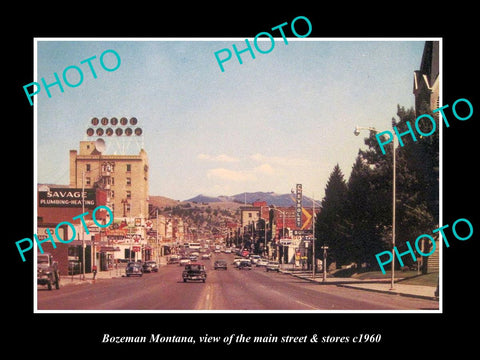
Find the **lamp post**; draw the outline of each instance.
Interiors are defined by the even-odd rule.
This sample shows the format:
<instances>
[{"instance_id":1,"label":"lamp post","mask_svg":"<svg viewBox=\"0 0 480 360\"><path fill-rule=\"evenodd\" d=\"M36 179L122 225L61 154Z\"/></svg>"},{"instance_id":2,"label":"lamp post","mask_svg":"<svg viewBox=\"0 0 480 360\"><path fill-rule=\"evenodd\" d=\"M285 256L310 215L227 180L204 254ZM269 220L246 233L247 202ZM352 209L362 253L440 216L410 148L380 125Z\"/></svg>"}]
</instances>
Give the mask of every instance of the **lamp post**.
<instances>
[{"instance_id":1,"label":"lamp post","mask_svg":"<svg viewBox=\"0 0 480 360\"><path fill-rule=\"evenodd\" d=\"M285 230L285 212L276 208L277 207L272 206L273 210L275 211L275 210L280 212L281 214L282 212L283 219L282 236L282 238L284 238ZM278 252L277 255L278 257Z\"/></svg>"},{"instance_id":2,"label":"lamp post","mask_svg":"<svg viewBox=\"0 0 480 360\"><path fill-rule=\"evenodd\" d=\"M394 249L395 249L396 220L396 152L395 143L396 139L396 135L393 135L394 138L392 144L393 165L392 198L392 256L391 279L391 286L390 290L394 290L394 279L395 253ZM360 127L356 126L354 132L355 135L358 136L361 130L368 130L377 133L378 131L373 127Z\"/></svg>"},{"instance_id":3,"label":"lamp post","mask_svg":"<svg viewBox=\"0 0 480 360\"><path fill-rule=\"evenodd\" d=\"M267 255L267 259L268 257L268 253L266 253L266 252L267 248L267 221L268 220L264 219L264 254L265 252ZM260 218L262 218L262 211L264 207L268 209L270 208L267 206L262 206L264 205L260 206L261 210L260 211Z\"/></svg>"}]
</instances>

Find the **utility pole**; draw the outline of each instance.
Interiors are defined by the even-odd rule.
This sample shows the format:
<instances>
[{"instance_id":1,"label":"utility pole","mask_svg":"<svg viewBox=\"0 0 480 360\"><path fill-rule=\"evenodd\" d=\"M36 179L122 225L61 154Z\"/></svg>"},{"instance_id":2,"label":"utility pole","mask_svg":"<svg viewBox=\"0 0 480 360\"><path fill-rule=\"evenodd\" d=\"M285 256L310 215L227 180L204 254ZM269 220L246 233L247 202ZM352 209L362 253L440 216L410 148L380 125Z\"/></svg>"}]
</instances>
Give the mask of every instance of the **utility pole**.
<instances>
[{"instance_id":1,"label":"utility pole","mask_svg":"<svg viewBox=\"0 0 480 360\"><path fill-rule=\"evenodd\" d=\"M316 266L315 253L315 204L314 195L313 193L312 200L312 218L313 216L312 223L312 279L316 278L315 277Z\"/></svg>"},{"instance_id":2,"label":"utility pole","mask_svg":"<svg viewBox=\"0 0 480 360\"><path fill-rule=\"evenodd\" d=\"M82 280L85 280L85 239L84 228L82 225L82 273L83 277ZM84 203L85 191L84 185L85 177L85 171L82 171L82 214L86 213L85 212L85 201Z\"/></svg>"}]
</instances>

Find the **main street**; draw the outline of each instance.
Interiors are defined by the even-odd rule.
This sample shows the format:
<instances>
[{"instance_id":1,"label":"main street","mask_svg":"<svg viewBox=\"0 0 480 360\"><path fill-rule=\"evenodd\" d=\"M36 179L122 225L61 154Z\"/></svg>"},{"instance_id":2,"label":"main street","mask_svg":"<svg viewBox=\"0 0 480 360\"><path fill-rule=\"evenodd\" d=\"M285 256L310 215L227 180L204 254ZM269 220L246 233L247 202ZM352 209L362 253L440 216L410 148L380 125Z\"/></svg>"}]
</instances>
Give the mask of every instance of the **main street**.
<instances>
[{"instance_id":1,"label":"main street","mask_svg":"<svg viewBox=\"0 0 480 360\"><path fill-rule=\"evenodd\" d=\"M434 310L438 309L438 301L406 297L341 287L334 285L315 284L283 273L266 272L264 268L252 268L252 270L238 270L231 265L234 255L216 254L209 260L200 260L206 267L208 276L206 282L183 282L182 277L183 267L175 264L160 267L158 273L148 273L140 277L120 277L109 279L100 279L93 283L62 286L60 290L47 290L38 286L37 298L38 310L194 310ZM225 258L228 262L228 270L213 270L214 259Z\"/></svg>"}]
</instances>

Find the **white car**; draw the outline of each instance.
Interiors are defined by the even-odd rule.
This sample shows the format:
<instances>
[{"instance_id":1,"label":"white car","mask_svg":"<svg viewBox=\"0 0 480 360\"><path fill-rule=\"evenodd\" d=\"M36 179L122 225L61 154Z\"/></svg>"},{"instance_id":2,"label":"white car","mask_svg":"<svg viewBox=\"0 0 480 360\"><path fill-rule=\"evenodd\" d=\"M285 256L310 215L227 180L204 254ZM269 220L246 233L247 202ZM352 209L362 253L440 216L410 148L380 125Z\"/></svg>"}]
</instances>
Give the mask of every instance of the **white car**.
<instances>
[{"instance_id":1,"label":"white car","mask_svg":"<svg viewBox=\"0 0 480 360\"><path fill-rule=\"evenodd\" d=\"M276 261L269 261L267 265L266 266L266 271L275 271L279 272L279 263Z\"/></svg>"},{"instance_id":2,"label":"white car","mask_svg":"<svg viewBox=\"0 0 480 360\"><path fill-rule=\"evenodd\" d=\"M188 264L190 264L190 259L188 258L181 258L179 261L179 266L184 266Z\"/></svg>"},{"instance_id":3,"label":"white car","mask_svg":"<svg viewBox=\"0 0 480 360\"><path fill-rule=\"evenodd\" d=\"M267 266L268 262L269 262L268 259L260 258L262 259L259 259L256 263L256 265L257 267L262 266Z\"/></svg>"},{"instance_id":4,"label":"white car","mask_svg":"<svg viewBox=\"0 0 480 360\"><path fill-rule=\"evenodd\" d=\"M238 267L238 265L243 259L244 261L244 258L238 257L237 257L233 260L233 264L237 267Z\"/></svg>"},{"instance_id":5,"label":"white car","mask_svg":"<svg viewBox=\"0 0 480 360\"><path fill-rule=\"evenodd\" d=\"M261 257L258 255L252 255L251 254L250 259L252 263L252 264L256 264L257 262Z\"/></svg>"}]
</instances>

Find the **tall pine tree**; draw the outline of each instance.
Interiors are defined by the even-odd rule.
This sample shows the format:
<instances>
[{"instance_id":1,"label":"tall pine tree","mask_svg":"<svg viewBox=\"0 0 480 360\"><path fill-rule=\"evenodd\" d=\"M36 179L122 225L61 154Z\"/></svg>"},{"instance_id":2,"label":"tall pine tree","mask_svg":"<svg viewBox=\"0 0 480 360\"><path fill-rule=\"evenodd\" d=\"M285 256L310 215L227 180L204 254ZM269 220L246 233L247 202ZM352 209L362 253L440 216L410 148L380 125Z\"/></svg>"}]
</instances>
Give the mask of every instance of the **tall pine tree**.
<instances>
[{"instance_id":1,"label":"tall pine tree","mask_svg":"<svg viewBox=\"0 0 480 360\"><path fill-rule=\"evenodd\" d=\"M315 253L318 259L323 257L320 247L325 245L329 247L327 265L335 261L338 265L347 262L349 255L349 250L347 241L349 237L344 217L346 198L347 200L347 186L342 171L337 163L330 175L325 190L325 195L321 203L321 209L316 217L315 230L316 244L316 248L320 250Z\"/></svg>"},{"instance_id":2,"label":"tall pine tree","mask_svg":"<svg viewBox=\"0 0 480 360\"><path fill-rule=\"evenodd\" d=\"M393 150L392 144L386 147L386 154L381 153L374 132L371 132L369 137L364 140L369 150L360 150L349 181L349 202L346 218L350 219L352 227L352 243L357 252L367 254L359 258L362 262L375 263L374 255L383 250L391 250L392 230ZM396 146L396 246L401 254L407 249L406 240L412 244L419 235L432 232L438 222L438 131L427 138L421 138L417 135L417 141L413 140L408 133L401 138L405 146ZM398 106L397 111L398 120L392 118L392 126L396 126L400 134L407 131L407 122L414 126L416 118L415 111ZM369 233L369 239L367 243L362 241L362 232ZM430 133L426 123L420 125L423 133ZM401 259L407 264L412 263L411 258L406 256ZM423 250L428 253L428 248Z\"/></svg>"}]
</instances>

